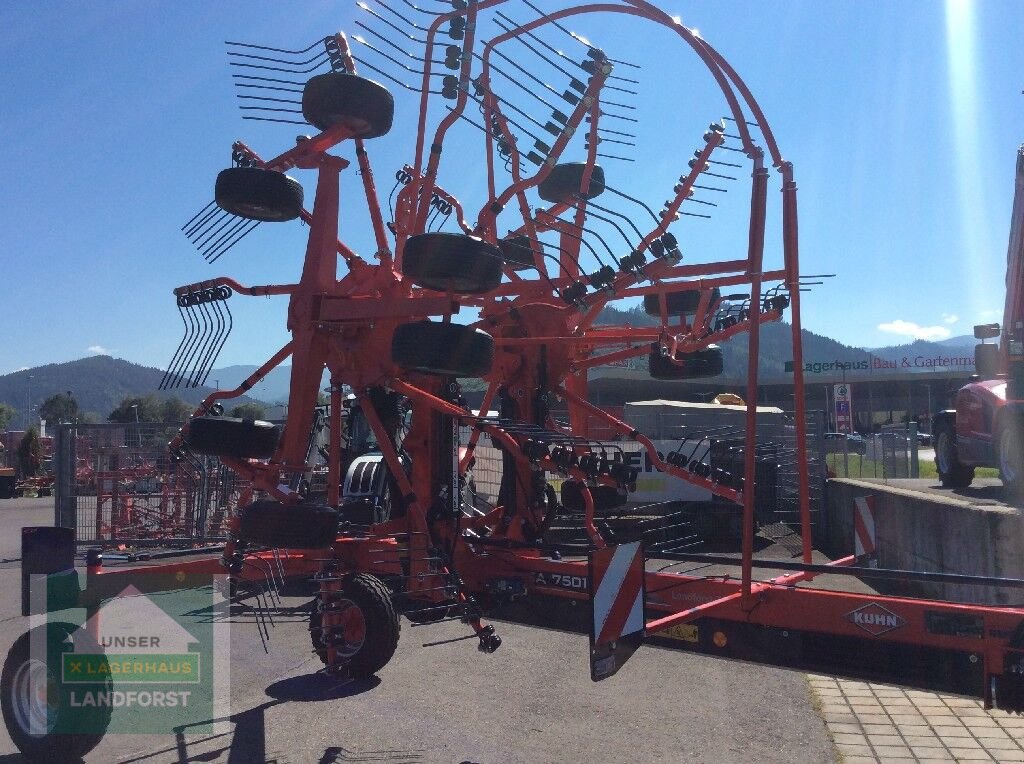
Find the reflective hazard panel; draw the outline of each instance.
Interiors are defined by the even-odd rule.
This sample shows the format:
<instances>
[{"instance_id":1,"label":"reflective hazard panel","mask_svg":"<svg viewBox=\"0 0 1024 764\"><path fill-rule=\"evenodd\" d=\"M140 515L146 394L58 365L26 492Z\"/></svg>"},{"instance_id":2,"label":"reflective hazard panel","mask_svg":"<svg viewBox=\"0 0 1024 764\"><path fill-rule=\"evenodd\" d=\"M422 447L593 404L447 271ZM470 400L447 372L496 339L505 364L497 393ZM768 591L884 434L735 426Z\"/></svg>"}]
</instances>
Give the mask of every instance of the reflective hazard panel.
<instances>
[{"instance_id":1,"label":"reflective hazard panel","mask_svg":"<svg viewBox=\"0 0 1024 764\"><path fill-rule=\"evenodd\" d=\"M589 589L592 605L592 623L590 633L590 655L591 677L593 681L600 681L614 675L642 643L645 625L644 616L644 557L641 543L635 542L595 550L589 554Z\"/></svg>"}]
</instances>

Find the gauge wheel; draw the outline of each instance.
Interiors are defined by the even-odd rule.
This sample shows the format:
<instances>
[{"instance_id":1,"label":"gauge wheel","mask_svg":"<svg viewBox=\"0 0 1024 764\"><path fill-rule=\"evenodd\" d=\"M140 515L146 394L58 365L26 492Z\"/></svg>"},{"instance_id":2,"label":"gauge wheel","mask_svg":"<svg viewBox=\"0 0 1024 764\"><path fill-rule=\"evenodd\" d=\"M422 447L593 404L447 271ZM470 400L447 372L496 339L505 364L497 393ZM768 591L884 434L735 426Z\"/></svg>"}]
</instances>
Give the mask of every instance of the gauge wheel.
<instances>
[{"instance_id":1,"label":"gauge wheel","mask_svg":"<svg viewBox=\"0 0 1024 764\"><path fill-rule=\"evenodd\" d=\"M959 459L956 441L955 424L948 420L942 420L937 424L934 436L935 442L935 461L941 485L948 488L961 488L969 486L974 479L974 467L963 464Z\"/></svg>"},{"instance_id":2,"label":"gauge wheel","mask_svg":"<svg viewBox=\"0 0 1024 764\"><path fill-rule=\"evenodd\" d=\"M302 98L302 113L307 122L323 132L339 124L345 124L353 133L354 137L366 139L383 136L391 130L394 112L394 100L392 94L381 84L355 75L337 72L333 72L314 76L304 86Z\"/></svg>"},{"instance_id":3,"label":"gauge wheel","mask_svg":"<svg viewBox=\"0 0 1024 764\"><path fill-rule=\"evenodd\" d=\"M375 674L389 662L396 650L400 633L400 623L388 589L381 580L367 573L348 576L338 592L319 592L314 601L310 616L309 628L313 649L320 659L330 670L345 673L354 678L367 678ZM324 615L331 613L331 626L324 626ZM334 662L330 663L330 648L334 648Z\"/></svg>"},{"instance_id":4,"label":"gauge wheel","mask_svg":"<svg viewBox=\"0 0 1024 764\"><path fill-rule=\"evenodd\" d=\"M665 293L665 298L667 315L676 316L696 313L702 293L700 289L689 289ZM643 306L646 313L653 316L661 316L659 300L659 294L649 294L644 296ZM708 306L713 306L720 298L720 290L716 287L711 290Z\"/></svg>"},{"instance_id":5,"label":"gauge wheel","mask_svg":"<svg viewBox=\"0 0 1024 764\"><path fill-rule=\"evenodd\" d=\"M331 546L337 539L339 519L339 511L329 506L310 504L287 505L274 500L261 500L241 509L239 535L245 541L272 548L287 549L324 549Z\"/></svg>"},{"instance_id":6,"label":"gauge wheel","mask_svg":"<svg viewBox=\"0 0 1024 764\"><path fill-rule=\"evenodd\" d=\"M525 235L509 236L499 241L498 246L505 264L514 270L523 270L536 267L534 252L529 236Z\"/></svg>"},{"instance_id":7,"label":"gauge wheel","mask_svg":"<svg viewBox=\"0 0 1024 764\"><path fill-rule=\"evenodd\" d=\"M580 190L585 171L588 166L584 163L562 163L554 166L545 178L539 184L537 188L538 193L543 200L552 203L570 203L580 196L586 199L591 199L600 195L605 189L605 175L602 167L594 164L590 179L588 191L584 194Z\"/></svg>"},{"instance_id":8,"label":"gauge wheel","mask_svg":"<svg viewBox=\"0 0 1024 764\"><path fill-rule=\"evenodd\" d=\"M194 452L207 455L262 459L271 457L276 450L280 437L280 428L267 421L226 417L203 416L191 419L185 437L185 442Z\"/></svg>"},{"instance_id":9,"label":"gauge wheel","mask_svg":"<svg viewBox=\"0 0 1024 764\"><path fill-rule=\"evenodd\" d=\"M400 325L396 328L392 341L392 360L397 364L408 369L434 375L464 377L481 377L489 373L493 363L494 353L494 339L486 332L463 325L425 321Z\"/></svg>"},{"instance_id":10,"label":"gauge wheel","mask_svg":"<svg viewBox=\"0 0 1024 764\"><path fill-rule=\"evenodd\" d=\"M44 762L77 762L101 741L105 734L111 718L111 705L72 705L72 691L81 699L87 695L111 691L110 670L103 650L88 637L83 629L68 623L48 623L21 634L9 651L0 676L0 702L5 725L14 744L30 760ZM86 683L65 683L63 675L63 655L72 649L69 639L74 634L74 651L105 679Z\"/></svg>"},{"instance_id":11,"label":"gauge wheel","mask_svg":"<svg viewBox=\"0 0 1024 764\"><path fill-rule=\"evenodd\" d=\"M649 356L649 375L652 379L661 380L675 380L704 378L718 376L723 372L724 362L721 349L713 344L703 349L688 353L677 354L675 364L661 353L660 347L655 344Z\"/></svg>"},{"instance_id":12,"label":"gauge wheel","mask_svg":"<svg viewBox=\"0 0 1024 764\"><path fill-rule=\"evenodd\" d=\"M481 294L496 288L501 282L504 259L500 249L480 239L462 234L433 232L410 236L406 242L402 258L402 272L412 283L425 288L457 294Z\"/></svg>"},{"instance_id":13,"label":"gauge wheel","mask_svg":"<svg viewBox=\"0 0 1024 764\"><path fill-rule=\"evenodd\" d=\"M280 172L254 167L234 167L222 171L218 174L215 186L215 201L220 208L242 218L265 222L284 222L297 218L303 210L304 195L302 186L294 179Z\"/></svg>"},{"instance_id":14,"label":"gauge wheel","mask_svg":"<svg viewBox=\"0 0 1024 764\"><path fill-rule=\"evenodd\" d=\"M1020 498L1024 493L1024 450L1022 446L1024 439L1021 432L1022 422L1020 418L1012 413L1004 417L997 431L997 455L1000 477L1003 483L1005 491L1014 498Z\"/></svg>"}]
</instances>

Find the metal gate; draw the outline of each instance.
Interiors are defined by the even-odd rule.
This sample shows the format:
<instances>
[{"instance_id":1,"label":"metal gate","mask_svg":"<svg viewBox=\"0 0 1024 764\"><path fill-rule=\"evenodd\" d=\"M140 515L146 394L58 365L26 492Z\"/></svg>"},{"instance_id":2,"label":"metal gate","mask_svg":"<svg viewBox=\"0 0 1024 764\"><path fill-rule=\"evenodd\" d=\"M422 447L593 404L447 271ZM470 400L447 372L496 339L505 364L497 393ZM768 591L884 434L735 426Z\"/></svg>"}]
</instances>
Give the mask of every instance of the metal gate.
<instances>
[{"instance_id":1,"label":"metal gate","mask_svg":"<svg viewBox=\"0 0 1024 764\"><path fill-rule=\"evenodd\" d=\"M127 424L67 424L56 427L54 447L55 491L55 525L75 529L77 543L107 546L173 545L223 539L225 518L236 508L239 495L245 485L215 457L187 455L180 460L172 459L166 445L177 432L179 426L156 423L131 423Z\"/></svg>"}]
</instances>

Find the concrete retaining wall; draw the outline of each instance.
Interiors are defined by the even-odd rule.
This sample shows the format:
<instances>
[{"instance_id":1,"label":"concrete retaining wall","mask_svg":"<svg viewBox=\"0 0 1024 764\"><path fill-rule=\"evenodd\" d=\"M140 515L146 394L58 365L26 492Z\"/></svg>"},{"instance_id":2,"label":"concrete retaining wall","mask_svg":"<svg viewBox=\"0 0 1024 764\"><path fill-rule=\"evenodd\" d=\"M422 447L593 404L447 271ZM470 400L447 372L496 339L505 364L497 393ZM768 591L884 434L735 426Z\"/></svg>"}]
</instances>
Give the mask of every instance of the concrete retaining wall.
<instances>
[{"instance_id":1,"label":"concrete retaining wall","mask_svg":"<svg viewBox=\"0 0 1024 764\"><path fill-rule=\"evenodd\" d=\"M826 538L818 542L834 556L853 554L854 549L853 522L854 499L863 496L874 496L878 567L905 570L956 573L1024 579L1024 512L1005 506L976 504L956 496L949 497L902 489L890 483L849 479L831 479L826 492ZM887 593L905 592L945 600L1003 605L1024 603L1024 589L956 584L920 583L879 586L869 580L871 585Z\"/></svg>"}]
</instances>

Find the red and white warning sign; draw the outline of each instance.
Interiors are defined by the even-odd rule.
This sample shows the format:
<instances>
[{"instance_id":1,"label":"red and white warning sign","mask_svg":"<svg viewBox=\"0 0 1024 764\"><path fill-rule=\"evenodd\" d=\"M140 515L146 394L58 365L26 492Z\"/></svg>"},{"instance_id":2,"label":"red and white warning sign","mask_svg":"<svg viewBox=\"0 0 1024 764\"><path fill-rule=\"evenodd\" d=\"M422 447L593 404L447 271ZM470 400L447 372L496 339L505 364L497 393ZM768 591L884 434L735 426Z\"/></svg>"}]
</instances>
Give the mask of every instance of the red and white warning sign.
<instances>
[{"instance_id":1,"label":"red and white warning sign","mask_svg":"<svg viewBox=\"0 0 1024 764\"><path fill-rule=\"evenodd\" d=\"M589 556L590 573L589 578L593 620L590 636L591 648L591 677L594 682L613 676L642 643L645 625L644 616L644 555L639 541L595 550Z\"/></svg>"},{"instance_id":2,"label":"red and white warning sign","mask_svg":"<svg viewBox=\"0 0 1024 764\"><path fill-rule=\"evenodd\" d=\"M862 496L854 499L854 539L855 555L859 557L872 555L876 554L876 533L874 496Z\"/></svg>"}]
</instances>

